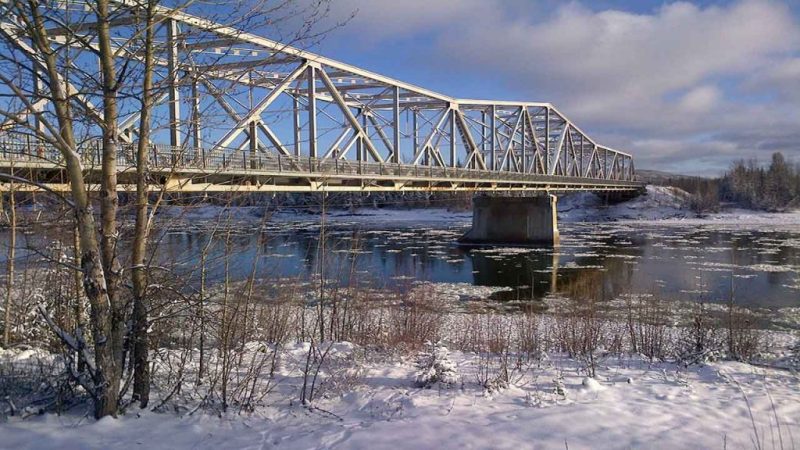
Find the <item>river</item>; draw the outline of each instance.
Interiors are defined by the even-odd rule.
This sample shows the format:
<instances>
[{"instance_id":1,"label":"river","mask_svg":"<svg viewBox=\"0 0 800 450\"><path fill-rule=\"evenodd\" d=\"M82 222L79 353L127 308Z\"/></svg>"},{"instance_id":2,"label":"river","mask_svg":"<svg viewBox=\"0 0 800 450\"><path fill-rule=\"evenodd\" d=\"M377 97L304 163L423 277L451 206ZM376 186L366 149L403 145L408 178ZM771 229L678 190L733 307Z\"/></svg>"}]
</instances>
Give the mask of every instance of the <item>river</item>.
<instances>
[{"instance_id":1,"label":"river","mask_svg":"<svg viewBox=\"0 0 800 450\"><path fill-rule=\"evenodd\" d=\"M207 223L192 221L171 228L159 237L159 260L181 263L188 271L196 266L202 250L208 243L209 280L221 280L224 275L224 255L228 253L228 275L233 279L244 279L255 269L259 277L308 277L322 270L325 276L346 284L357 278L359 282L387 287L416 280L440 283L460 283L509 289L491 295L493 300L539 300L553 294L569 297L591 296L606 301L624 294L651 294L677 300L728 302L731 298L740 305L773 309L800 306L800 225L784 224L668 223L644 222L561 223L561 245L554 247L463 247L456 241L469 227L469 214L450 214L432 218L410 211L384 216L334 214L328 217L323 234L319 216L294 216L233 227L229 236L224 229L211 230ZM324 235L325 244L321 253L320 237Z\"/></svg>"},{"instance_id":2,"label":"river","mask_svg":"<svg viewBox=\"0 0 800 450\"><path fill-rule=\"evenodd\" d=\"M708 222L652 221L560 223L561 243L556 247L463 247L456 241L469 227L471 214L419 210L382 212L371 210L357 215L338 211L327 215L324 229L317 214L283 214L265 220L247 208L234 208L230 214L214 209L211 215L162 217L162 227L154 236L154 261L174 270L191 283L198 283L200 255L207 246L207 280L211 283L223 281L227 269L230 280L246 279L252 272L264 279L293 278L303 281L319 273L344 285L353 282L380 287L392 287L418 282L492 287L489 301L506 302L538 301L552 295L578 299L588 297L605 302L628 294L650 294L671 300L725 303L731 299L742 306L771 309L800 307L800 223L770 223L746 224L722 221ZM44 249L53 237L22 230L17 257L21 260L18 269L38 256L24 247ZM6 229L1 231L0 240L8 242ZM326 245L319 246L321 235ZM5 248L0 263L5 263Z\"/></svg>"}]
</instances>

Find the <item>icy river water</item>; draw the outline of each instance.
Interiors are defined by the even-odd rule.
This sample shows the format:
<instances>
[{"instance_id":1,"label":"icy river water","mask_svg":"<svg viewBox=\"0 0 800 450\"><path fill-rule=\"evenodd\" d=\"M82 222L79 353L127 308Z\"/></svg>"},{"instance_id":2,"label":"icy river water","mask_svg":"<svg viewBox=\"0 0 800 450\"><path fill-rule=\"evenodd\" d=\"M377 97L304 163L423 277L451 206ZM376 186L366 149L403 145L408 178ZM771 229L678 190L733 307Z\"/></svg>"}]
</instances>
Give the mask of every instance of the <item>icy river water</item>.
<instances>
[{"instance_id":1,"label":"icy river water","mask_svg":"<svg viewBox=\"0 0 800 450\"><path fill-rule=\"evenodd\" d=\"M461 247L456 240L469 228L469 215L459 214L433 220L395 220L359 215L338 214L329 218L324 230L324 256L320 252L319 240L322 234L319 217L279 219L260 224L235 226L230 234L219 230L213 232L206 226L173 227L161 237L158 248L162 259L182 262L187 268L196 266L202 250L210 242L207 259L209 281L221 281L224 276L224 255L228 253L228 274L233 279L245 279L254 269L259 277L308 277L318 272L323 257L325 277L348 283L352 277L384 288L412 282L457 283L510 289L492 294L491 299L498 301L538 300L553 294L568 297L593 296L600 300L614 299L624 294L652 294L675 300L727 302L731 296L740 305L772 309L800 307L800 225L768 225L690 224L649 222L561 223L561 245L555 248Z\"/></svg>"}]
</instances>

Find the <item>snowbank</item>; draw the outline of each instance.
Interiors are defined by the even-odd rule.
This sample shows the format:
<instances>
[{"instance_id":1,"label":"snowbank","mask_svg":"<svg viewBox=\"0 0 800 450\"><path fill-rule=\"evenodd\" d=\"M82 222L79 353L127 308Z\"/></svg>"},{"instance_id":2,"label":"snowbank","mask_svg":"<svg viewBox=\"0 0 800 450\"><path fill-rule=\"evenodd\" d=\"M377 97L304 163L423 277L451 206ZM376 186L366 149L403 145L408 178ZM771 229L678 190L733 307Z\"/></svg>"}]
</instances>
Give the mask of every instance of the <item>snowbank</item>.
<instances>
[{"instance_id":1,"label":"snowbank","mask_svg":"<svg viewBox=\"0 0 800 450\"><path fill-rule=\"evenodd\" d=\"M559 198L559 219L564 222L596 222L619 221L656 222L663 224L724 224L755 225L763 224L800 225L800 211L785 213L770 213L738 209L727 210L720 213L700 216L689 209L688 204L689 194L677 188L648 185L644 194L629 201L606 206L603 199L589 192L564 195ZM363 226L381 226L406 227L421 224L446 224L450 226L466 227L471 223L472 215L470 211L452 211L445 208L390 209L386 208L358 208L345 210L329 210L325 219L334 224L355 224ZM163 221L173 223L183 221L195 223L199 221L257 224L264 221L267 210L263 207L226 207L203 204L194 206L165 206L160 209L159 217ZM319 214L307 213L297 209L288 209L270 213L270 222L319 222Z\"/></svg>"},{"instance_id":2,"label":"snowbank","mask_svg":"<svg viewBox=\"0 0 800 450\"><path fill-rule=\"evenodd\" d=\"M648 185L644 194L626 202L606 206L601 198L591 193L583 193L566 196L559 201L559 219L571 222L587 222L617 220L659 220L694 217L694 213L687 208L688 194L680 189L668 187Z\"/></svg>"},{"instance_id":3,"label":"snowbank","mask_svg":"<svg viewBox=\"0 0 800 450\"><path fill-rule=\"evenodd\" d=\"M800 436L800 381L796 374L731 362L685 368L667 363L651 363L635 359L606 361L596 379L586 379L569 360L553 358L530 368L525 381L488 396L473 388L476 356L454 351L449 356L458 367L463 386L446 389L416 389L413 384L416 367L412 362L381 361L367 366L360 386L317 404L323 411L312 412L284 401L258 410L252 415L229 415L218 418L199 413L183 416L132 411L120 419L89 420L78 410L62 416L50 415L22 421L14 419L0 425L1 447L18 449L58 448L63 449L108 449L131 448L167 449L264 448L303 449L492 448L498 449L543 448L754 448L754 438L765 448L780 448L779 439L787 449L793 445L792 436Z\"/></svg>"},{"instance_id":4,"label":"snowbank","mask_svg":"<svg viewBox=\"0 0 800 450\"><path fill-rule=\"evenodd\" d=\"M791 226L796 226L800 225L800 211L789 212L785 213L772 213L757 211L737 209L732 209L718 213L706 215L701 217L695 216L694 217L688 216L684 218L673 218L664 220L660 223L667 224L702 225L715 225L734 226L740 228L758 225Z\"/></svg>"}]
</instances>

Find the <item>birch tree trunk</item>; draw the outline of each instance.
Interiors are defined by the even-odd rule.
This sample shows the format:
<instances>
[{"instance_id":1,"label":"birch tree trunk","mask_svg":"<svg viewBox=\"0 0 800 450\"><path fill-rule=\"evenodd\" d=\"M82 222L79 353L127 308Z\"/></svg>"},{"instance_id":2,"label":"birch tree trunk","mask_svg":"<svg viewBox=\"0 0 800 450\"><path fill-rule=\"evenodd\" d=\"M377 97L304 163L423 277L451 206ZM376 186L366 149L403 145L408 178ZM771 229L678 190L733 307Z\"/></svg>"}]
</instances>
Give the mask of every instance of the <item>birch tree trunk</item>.
<instances>
[{"instance_id":1,"label":"birch tree trunk","mask_svg":"<svg viewBox=\"0 0 800 450\"><path fill-rule=\"evenodd\" d=\"M105 394L97 406L96 416L116 415L123 362L123 343L125 327L125 319L124 310L119 298L120 274L121 269L117 254L117 242L118 238L117 221L118 202L117 187L118 117L117 93L118 85L110 32L109 0L96 0L97 28L103 102L102 147L102 165L100 193L101 225L101 255L107 286L108 314L105 321L99 324L103 329L103 335L108 337L97 353L98 365L107 374Z\"/></svg>"},{"instance_id":2,"label":"birch tree trunk","mask_svg":"<svg viewBox=\"0 0 800 450\"><path fill-rule=\"evenodd\" d=\"M145 265L146 248L149 231L147 177L147 152L150 139L150 124L153 99L153 20L154 0L148 0L145 29L144 62L142 105L136 156L137 185L136 194L136 211L132 257L132 278L134 302L133 307L133 329L132 329L134 377L132 400L140 403L140 408L148 406L150 386L148 329L149 303L147 299L147 269Z\"/></svg>"},{"instance_id":3,"label":"birch tree trunk","mask_svg":"<svg viewBox=\"0 0 800 450\"><path fill-rule=\"evenodd\" d=\"M10 343L11 329L11 315L14 284L14 275L15 269L14 265L17 227L15 195L14 184L12 180L9 185L10 187L9 191L10 195L9 200L9 222L10 230L9 245L7 258L7 287L5 303L4 320L4 329L3 344L4 348L8 348ZM13 163L12 165L12 175L13 173Z\"/></svg>"},{"instance_id":4,"label":"birch tree trunk","mask_svg":"<svg viewBox=\"0 0 800 450\"><path fill-rule=\"evenodd\" d=\"M95 400L95 418L116 414L118 396L119 378L114 369L116 365L113 353L113 337L111 328L113 297L109 295L107 280L97 235L97 229L92 206L83 174L83 169L77 147L74 131L73 113L70 106L66 83L61 80L57 56L50 43L38 0L31 0L28 8L18 6L22 13L30 13L30 20L27 24L35 49L39 51L45 69L44 80L50 90L54 113L58 128L58 147L64 158L78 231L81 254L81 268L83 272L83 288L89 302L92 332L95 354L95 368L91 374L94 390L90 393ZM115 185L115 172L112 176Z\"/></svg>"}]
</instances>

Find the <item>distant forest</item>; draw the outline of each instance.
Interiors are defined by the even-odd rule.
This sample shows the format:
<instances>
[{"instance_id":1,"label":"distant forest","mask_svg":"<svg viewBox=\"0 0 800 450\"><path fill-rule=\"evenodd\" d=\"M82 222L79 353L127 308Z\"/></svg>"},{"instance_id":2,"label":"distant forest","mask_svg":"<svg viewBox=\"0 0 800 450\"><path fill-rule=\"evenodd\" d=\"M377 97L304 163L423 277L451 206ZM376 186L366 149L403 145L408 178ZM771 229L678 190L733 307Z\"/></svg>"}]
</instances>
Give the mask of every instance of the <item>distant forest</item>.
<instances>
[{"instance_id":1,"label":"distant forest","mask_svg":"<svg viewBox=\"0 0 800 450\"><path fill-rule=\"evenodd\" d=\"M800 208L800 165L792 165L788 163L782 153L778 152L773 154L769 165L760 164L755 160L737 160L726 173L718 178L680 177L672 177L661 180L657 183L680 188L692 194L690 207L699 212L716 212L722 204L727 203L746 208L777 212Z\"/></svg>"}]
</instances>

